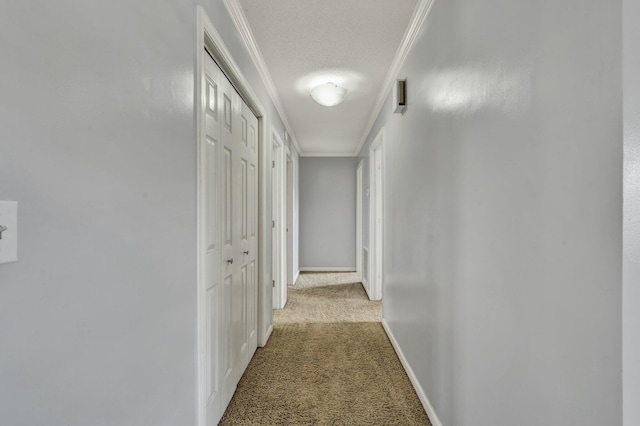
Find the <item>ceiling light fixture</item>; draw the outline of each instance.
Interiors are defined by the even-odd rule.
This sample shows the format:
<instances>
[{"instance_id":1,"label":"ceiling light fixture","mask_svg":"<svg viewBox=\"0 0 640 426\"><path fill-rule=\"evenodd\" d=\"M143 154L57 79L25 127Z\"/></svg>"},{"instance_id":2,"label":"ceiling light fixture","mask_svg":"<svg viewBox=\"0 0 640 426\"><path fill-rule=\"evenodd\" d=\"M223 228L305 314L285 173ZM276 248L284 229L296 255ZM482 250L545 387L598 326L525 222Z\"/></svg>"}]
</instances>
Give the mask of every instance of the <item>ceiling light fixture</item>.
<instances>
[{"instance_id":1,"label":"ceiling light fixture","mask_svg":"<svg viewBox=\"0 0 640 426\"><path fill-rule=\"evenodd\" d=\"M329 107L337 105L344 101L347 96L347 91L345 88L341 87L336 84L331 82L327 82L311 89L310 94L311 96L318 104Z\"/></svg>"}]
</instances>

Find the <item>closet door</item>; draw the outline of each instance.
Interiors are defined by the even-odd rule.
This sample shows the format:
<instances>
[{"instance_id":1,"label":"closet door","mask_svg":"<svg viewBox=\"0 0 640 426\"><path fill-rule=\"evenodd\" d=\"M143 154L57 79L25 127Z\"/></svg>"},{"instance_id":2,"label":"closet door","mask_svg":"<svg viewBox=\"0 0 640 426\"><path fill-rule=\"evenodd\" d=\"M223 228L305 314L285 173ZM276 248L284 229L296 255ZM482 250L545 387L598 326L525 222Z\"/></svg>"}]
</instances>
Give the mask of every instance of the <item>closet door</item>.
<instances>
[{"instance_id":1,"label":"closet door","mask_svg":"<svg viewBox=\"0 0 640 426\"><path fill-rule=\"evenodd\" d=\"M235 325L240 314L238 307L238 299L242 296L238 293L240 248L239 244L239 220L238 197L239 175L237 153L233 134L238 121L234 119L237 102L237 94L225 76L221 73L220 89L219 97L221 109L221 134L220 138L222 150L221 163L223 189L220 204L222 208L222 249L223 253L221 266L223 290L221 304L221 310L223 314L222 327L225 339L221 342L222 357L223 361L221 376L222 382L223 406L227 406L235 390L238 380L242 373L238 371L237 352L236 345L240 337L237 333Z\"/></svg>"},{"instance_id":2,"label":"closet door","mask_svg":"<svg viewBox=\"0 0 640 426\"><path fill-rule=\"evenodd\" d=\"M205 112L206 140L201 142L201 152L203 172L205 216L204 231L205 235L204 272L206 284L206 370L207 398L206 425L216 425L232 397L238 382L257 347L257 272L258 176L257 161L258 139L258 121L213 60L208 57L205 66Z\"/></svg>"},{"instance_id":3,"label":"closet door","mask_svg":"<svg viewBox=\"0 0 640 426\"><path fill-rule=\"evenodd\" d=\"M230 312L231 288L231 278L228 273L230 265L222 260L230 258L226 245L232 240L229 225L231 214L231 202L229 198L231 191L231 153L229 145L223 147L222 134L224 116L222 83L224 76L215 63L208 56L205 65L205 82L203 90L205 117L205 138L201 140L200 153L202 171L201 175L203 190L204 219L201 224L204 242L201 246L203 263L202 269L205 291L204 315L205 319L205 360L206 418L208 426L217 424L232 394L234 385L230 379L233 368L230 346L231 336L230 330L231 322Z\"/></svg>"},{"instance_id":4,"label":"closet door","mask_svg":"<svg viewBox=\"0 0 640 426\"><path fill-rule=\"evenodd\" d=\"M239 287L238 294L242 296L237 299L237 309L241 310L240 319L237 323L237 334L240 338L237 345L241 371L244 371L257 347L257 209L258 205L257 186L257 141L258 121L244 101L239 98L239 131L234 134L239 174L238 204L240 216L239 233Z\"/></svg>"}]
</instances>

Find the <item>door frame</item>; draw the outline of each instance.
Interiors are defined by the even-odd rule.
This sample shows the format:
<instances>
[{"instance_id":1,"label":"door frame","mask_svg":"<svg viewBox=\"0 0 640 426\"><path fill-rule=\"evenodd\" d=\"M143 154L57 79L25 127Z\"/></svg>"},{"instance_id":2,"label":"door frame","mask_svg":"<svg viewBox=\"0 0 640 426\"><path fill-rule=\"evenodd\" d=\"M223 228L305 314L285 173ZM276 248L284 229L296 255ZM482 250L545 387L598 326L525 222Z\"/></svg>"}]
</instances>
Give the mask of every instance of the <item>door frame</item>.
<instances>
[{"instance_id":1,"label":"door frame","mask_svg":"<svg viewBox=\"0 0 640 426\"><path fill-rule=\"evenodd\" d=\"M286 150L288 149L273 125L271 131L271 146L275 148L274 158L272 158L272 165L274 178L271 185L272 197L272 227L276 230L272 234L272 261L273 309L282 309L286 305L287 299L287 273L286 269L287 253L286 222Z\"/></svg>"},{"instance_id":2,"label":"door frame","mask_svg":"<svg viewBox=\"0 0 640 426\"><path fill-rule=\"evenodd\" d=\"M356 169L356 271L362 278L363 274L363 261L362 257L363 253L362 219L363 211L363 202L362 198L363 190L363 166L364 160L360 160Z\"/></svg>"},{"instance_id":3,"label":"door frame","mask_svg":"<svg viewBox=\"0 0 640 426\"><path fill-rule=\"evenodd\" d=\"M385 159L384 150L385 146L384 139L384 128L382 128L374 140L370 147L369 153L370 191L370 209L369 232L370 238L369 247L370 251L369 256L369 290L368 294L371 300L381 300L382 298L384 273L383 269L384 249L383 245L384 241L384 181ZM380 159L381 167L379 171L375 166L377 157ZM381 224L379 233L376 224L379 220ZM377 184L379 178L381 185Z\"/></svg>"},{"instance_id":4,"label":"door frame","mask_svg":"<svg viewBox=\"0 0 640 426\"><path fill-rule=\"evenodd\" d=\"M294 191L295 164L289 148L285 147L286 161L286 165L285 169L286 175L286 284L291 285L295 284L294 257L294 249L293 245L294 237Z\"/></svg>"},{"instance_id":5,"label":"door frame","mask_svg":"<svg viewBox=\"0 0 640 426\"><path fill-rule=\"evenodd\" d=\"M202 94L202 90L205 85L205 72L204 68L207 54L205 48L212 54L216 62L258 119L258 284L258 304L257 321L259 346L264 346L271 332L271 283L266 281L267 269L265 260L266 246L265 230L270 230L266 222L270 215L266 215L265 195L267 187L265 172L268 159L264 147L269 146L266 115L265 110L251 86L247 81L203 7L198 5L197 11L196 63L194 93L196 116L197 172L196 176L197 196L197 220L196 243L197 262L196 266L197 278L197 371L197 404L199 425L204 426L206 419L206 328L205 307L206 301L205 292L204 271L205 263L202 255L205 242L203 234L205 215L204 181L203 176L205 169L201 146L204 134L206 100Z\"/></svg>"}]
</instances>

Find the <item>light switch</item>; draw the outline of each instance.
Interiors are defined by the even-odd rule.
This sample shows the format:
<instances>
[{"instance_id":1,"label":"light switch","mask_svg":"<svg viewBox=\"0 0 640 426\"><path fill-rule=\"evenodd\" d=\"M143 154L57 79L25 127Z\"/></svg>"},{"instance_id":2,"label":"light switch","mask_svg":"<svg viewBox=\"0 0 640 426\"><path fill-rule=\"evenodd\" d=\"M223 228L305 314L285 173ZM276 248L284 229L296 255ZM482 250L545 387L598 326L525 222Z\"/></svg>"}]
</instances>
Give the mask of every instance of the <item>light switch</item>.
<instances>
[{"instance_id":1,"label":"light switch","mask_svg":"<svg viewBox=\"0 0 640 426\"><path fill-rule=\"evenodd\" d=\"M0 201L0 229L6 229L1 233L0 246L0 264L4 263L17 262L17 256L17 201Z\"/></svg>"}]
</instances>

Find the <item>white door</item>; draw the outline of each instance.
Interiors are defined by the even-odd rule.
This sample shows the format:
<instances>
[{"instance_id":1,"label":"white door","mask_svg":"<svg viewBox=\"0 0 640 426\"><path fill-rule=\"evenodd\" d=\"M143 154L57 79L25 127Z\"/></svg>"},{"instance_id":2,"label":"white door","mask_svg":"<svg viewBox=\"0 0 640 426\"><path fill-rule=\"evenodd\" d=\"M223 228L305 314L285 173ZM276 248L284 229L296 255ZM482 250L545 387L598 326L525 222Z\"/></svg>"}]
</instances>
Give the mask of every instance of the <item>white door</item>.
<instances>
[{"instance_id":1,"label":"white door","mask_svg":"<svg viewBox=\"0 0 640 426\"><path fill-rule=\"evenodd\" d=\"M239 319L239 283L238 268L239 261L238 221L237 202L238 198L237 189L238 179L237 156L233 134L234 128L237 124L234 119L235 90L220 71L220 88L219 93L221 142L222 154L222 187L220 204L222 208L222 276L223 292L220 309L223 313L222 326L222 335L224 339L219 342L219 349L223 352L221 373L222 383L222 406L227 406L235 390L238 375L236 362L238 351L236 347L238 336L237 323Z\"/></svg>"},{"instance_id":2,"label":"white door","mask_svg":"<svg viewBox=\"0 0 640 426\"><path fill-rule=\"evenodd\" d=\"M225 177L220 165L222 152L221 134L220 91L221 72L210 59L205 64L205 84L203 96L205 100L205 136L201 143L200 162L201 160L202 197L204 201L204 217L201 221L201 232L204 236L205 240L200 249L204 252L202 256L202 271L205 290L205 340L206 402L206 417L209 424L216 424L214 418L220 415L223 405L223 383L229 379L229 367L230 355L225 351L221 351L222 342L228 342L230 321L229 314L230 306L222 302L230 298L230 283L221 284L222 241L225 230L220 228L223 212L221 203L223 186Z\"/></svg>"},{"instance_id":3,"label":"white door","mask_svg":"<svg viewBox=\"0 0 640 426\"><path fill-rule=\"evenodd\" d=\"M287 242L286 233L287 221L286 204L287 200L286 195L286 162L285 155L286 151L282 141L276 133L273 133L272 138L272 234L272 251L273 305L273 309L281 309L285 307L287 300Z\"/></svg>"},{"instance_id":4,"label":"white door","mask_svg":"<svg viewBox=\"0 0 640 426\"><path fill-rule=\"evenodd\" d=\"M205 67L205 82L202 95L205 102L205 132L200 151L203 217L200 224L204 242L201 247L202 271L205 290L204 318L206 319L205 334L206 425L216 425L232 397L238 382L257 346L257 160L257 120L212 59L206 56Z\"/></svg>"},{"instance_id":5,"label":"white door","mask_svg":"<svg viewBox=\"0 0 640 426\"><path fill-rule=\"evenodd\" d=\"M234 196L238 214L235 218L236 232L238 244L236 254L238 262L234 264L237 269L238 280L234 282L235 288L233 300L234 304L234 343L236 358L239 362L237 382L239 380L257 347L257 206L258 202L257 193L257 135L258 123L257 119L240 97L236 93L239 120L235 121L239 128L234 130L234 152L236 160L235 168L237 175Z\"/></svg>"},{"instance_id":6,"label":"white door","mask_svg":"<svg viewBox=\"0 0 640 426\"><path fill-rule=\"evenodd\" d=\"M281 146L274 139L272 142L272 150L271 154L272 162L271 176L272 182L271 188L272 192L272 279L273 293L272 297L274 309L280 309L284 307L280 297L279 285L281 274L281 268L280 251L281 253L280 227L279 209L280 203L280 169L279 158Z\"/></svg>"}]
</instances>

